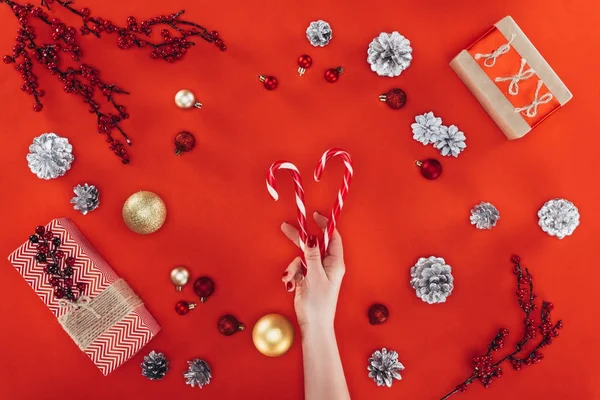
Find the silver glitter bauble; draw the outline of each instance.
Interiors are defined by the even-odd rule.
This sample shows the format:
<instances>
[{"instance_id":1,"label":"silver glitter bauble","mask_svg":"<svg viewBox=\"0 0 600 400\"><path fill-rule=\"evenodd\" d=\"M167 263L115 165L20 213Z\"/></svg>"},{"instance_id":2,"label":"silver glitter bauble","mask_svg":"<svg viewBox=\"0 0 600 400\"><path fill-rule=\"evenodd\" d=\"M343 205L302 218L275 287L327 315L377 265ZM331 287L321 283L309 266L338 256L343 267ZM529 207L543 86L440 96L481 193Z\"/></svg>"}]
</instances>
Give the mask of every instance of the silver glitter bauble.
<instances>
[{"instance_id":1,"label":"silver glitter bauble","mask_svg":"<svg viewBox=\"0 0 600 400\"><path fill-rule=\"evenodd\" d=\"M498 209L493 205L487 202L481 202L472 209L470 218L471 224L476 226L476 228L481 229L490 229L495 226L497 222L500 218Z\"/></svg>"},{"instance_id":2,"label":"silver glitter bauble","mask_svg":"<svg viewBox=\"0 0 600 400\"><path fill-rule=\"evenodd\" d=\"M402 378L399 372L406 368L398 360L398 353L394 351L387 351L385 347L381 351L379 350L375 351L369 359L368 376L374 380L378 386L384 386L391 387L394 380L401 380Z\"/></svg>"},{"instance_id":3,"label":"silver glitter bauble","mask_svg":"<svg viewBox=\"0 0 600 400\"><path fill-rule=\"evenodd\" d=\"M380 76L394 77L400 75L403 71L409 67L412 60L412 48L408 39L396 31L390 33L383 32L370 43L368 50L368 56L367 61L371 66L372 71L376 72Z\"/></svg>"},{"instance_id":4,"label":"silver glitter bauble","mask_svg":"<svg viewBox=\"0 0 600 400\"><path fill-rule=\"evenodd\" d=\"M560 240L572 234L579 225L580 223L580 215L576 206L571 202L565 199L554 199L547 202L538 212L539 224L543 231L552 236L557 236Z\"/></svg>"},{"instance_id":5,"label":"silver glitter bauble","mask_svg":"<svg viewBox=\"0 0 600 400\"><path fill-rule=\"evenodd\" d=\"M77 185L73 190L76 196L72 198L70 202L74 205L74 209L79 211L85 215L89 212L95 210L99 205L99 192L95 186L86 183L83 185Z\"/></svg>"},{"instance_id":6,"label":"silver glitter bauble","mask_svg":"<svg viewBox=\"0 0 600 400\"><path fill-rule=\"evenodd\" d=\"M28 165L31 171L41 179L49 180L62 176L69 170L74 159L72 152L72 146L67 139L59 136L54 133L45 133L40 136L35 138L32 145L30 145L27 157Z\"/></svg>"},{"instance_id":7,"label":"silver glitter bauble","mask_svg":"<svg viewBox=\"0 0 600 400\"><path fill-rule=\"evenodd\" d=\"M451 267L445 263L445 259L432 256L428 258L420 258L415 266L411 267L411 279L410 284L415 290L418 297L429 304L441 303L446 301L446 299L452 292L454 287L453 282L454 280L451 271Z\"/></svg>"},{"instance_id":8,"label":"silver glitter bauble","mask_svg":"<svg viewBox=\"0 0 600 400\"><path fill-rule=\"evenodd\" d=\"M331 27L328 22L321 20L311 22L306 31L307 38L311 44L316 47L324 47L329 43L332 38L332 31Z\"/></svg>"},{"instance_id":9,"label":"silver glitter bauble","mask_svg":"<svg viewBox=\"0 0 600 400\"><path fill-rule=\"evenodd\" d=\"M203 360L199 359L195 359L187 362L189 367L187 371L183 374L186 380L186 384L190 385L192 387L197 386L201 389L204 385L208 385L212 376L211 371L210 365Z\"/></svg>"},{"instance_id":10,"label":"silver glitter bauble","mask_svg":"<svg viewBox=\"0 0 600 400\"><path fill-rule=\"evenodd\" d=\"M175 100L176 105L180 108L184 109L188 109L193 107L198 108L202 108L202 103L196 100L195 95L191 91L186 89L182 89L176 93L174 100Z\"/></svg>"}]
</instances>

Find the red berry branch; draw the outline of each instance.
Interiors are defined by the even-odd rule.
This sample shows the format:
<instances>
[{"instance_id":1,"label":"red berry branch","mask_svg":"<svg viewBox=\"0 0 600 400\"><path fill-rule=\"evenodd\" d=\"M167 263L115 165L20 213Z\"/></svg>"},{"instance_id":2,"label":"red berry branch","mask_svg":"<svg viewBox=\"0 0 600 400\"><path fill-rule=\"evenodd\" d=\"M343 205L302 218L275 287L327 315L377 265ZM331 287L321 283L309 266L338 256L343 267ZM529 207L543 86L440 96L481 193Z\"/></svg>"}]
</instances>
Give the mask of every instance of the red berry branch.
<instances>
[{"instance_id":1,"label":"red berry branch","mask_svg":"<svg viewBox=\"0 0 600 400\"><path fill-rule=\"evenodd\" d=\"M536 328L536 323L531 317L531 313L539 308L534 302L537 296L533 293L533 283L532 276L528 269L522 270L520 257L514 255L511 260L514 265L513 271L517 279L516 297L520 307L525 314L523 335L517 343L513 352L495 362L493 354L504 347L504 339L510 334L506 328L501 328L489 345L486 354L472 358L472 374L453 390L440 399L445 400L457 393L466 391L469 385L478 380L486 388L490 386L494 379L502 376L501 364L508 360L515 371L519 371L522 367L539 363L543 358L543 354L539 350L551 344L554 338L559 337L559 331L564 326L561 319L556 324L552 323L550 314L553 309L553 303L542 301L540 320ZM531 350L525 351L526 345L532 340L537 338L539 333L541 339Z\"/></svg>"},{"instance_id":2,"label":"red berry branch","mask_svg":"<svg viewBox=\"0 0 600 400\"><path fill-rule=\"evenodd\" d=\"M22 5L13 0L0 0L0 2L9 6L20 24L12 54L3 57L4 64L13 64L24 80L20 89L34 97L33 111L39 112L44 108L41 99L45 92L39 88L38 77L33 72L33 59L64 83L64 91L80 97L89 106L89 112L96 115L98 132L105 135L111 151L119 157L124 165L129 163L129 156L122 142L112 136L112 131L118 130L129 146L132 142L119 124L129 118L126 107L116 102L115 95L128 93L114 84L107 83L99 78L99 71L95 68L82 63L75 67L64 68L61 64L60 52L70 54L73 61L79 63L82 52L76 40L77 29L69 27L57 18L51 18L42 7L36 7L31 4ZM91 34L99 38L103 32L118 35L117 43L120 48L127 49L133 46L151 48L152 58L174 62L183 58L189 48L195 44L188 38L199 37L210 43L215 43L222 51L227 49L217 32L209 32L200 25L181 19L184 11L166 16L160 16L138 23L134 17L127 17L127 26L121 27L99 17L92 17L89 9L85 8L78 10L72 7L73 1L42 0L42 5L50 9L50 4L57 4L82 18L82 25L80 31L82 35ZM36 19L51 28L53 44L40 44L36 42L37 36L35 29L30 23ZM160 25L172 28L177 34L172 37L170 29L161 29L161 41L156 43L150 39L154 27ZM114 111L110 112L101 111L101 105L94 97L97 88Z\"/></svg>"}]
</instances>

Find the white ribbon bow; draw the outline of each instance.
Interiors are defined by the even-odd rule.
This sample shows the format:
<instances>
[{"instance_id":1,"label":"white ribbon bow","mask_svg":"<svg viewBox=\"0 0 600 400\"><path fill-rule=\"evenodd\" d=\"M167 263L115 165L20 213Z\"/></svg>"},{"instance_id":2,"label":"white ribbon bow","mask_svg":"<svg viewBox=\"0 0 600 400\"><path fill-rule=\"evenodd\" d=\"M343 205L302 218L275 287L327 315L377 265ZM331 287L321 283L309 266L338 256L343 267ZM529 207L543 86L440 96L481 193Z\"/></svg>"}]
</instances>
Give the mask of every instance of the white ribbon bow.
<instances>
[{"instance_id":1,"label":"white ribbon bow","mask_svg":"<svg viewBox=\"0 0 600 400\"><path fill-rule=\"evenodd\" d=\"M479 53L475 55L475 61L485 57L486 58L483 64L487 67L493 67L497 60L497 58L509 52L512 43L516 37L516 34L512 34L511 39L507 43L502 45L495 50L491 53L487 54L483 54Z\"/></svg>"},{"instance_id":2,"label":"white ribbon bow","mask_svg":"<svg viewBox=\"0 0 600 400\"><path fill-rule=\"evenodd\" d=\"M531 77L535 75L535 71L531 68L530 69L523 71L526 63L526 59L522 58L520 67L519 72L515 75L507 77L499 77L495 78L495 82L501 82L510 81L508 90L509 94L513 95L517 95L519 91L519 84L518 86L519 81L524 80L530 79Z\"/></svg>"},{"instance_id":3,"label":"white ribbon bow","mask_svg":"<svg viewBox=\"0 0 600 400\"><path fill-rule=\"evenodd\" d=\"M101 315L96 312L90 305L91 299L89 296L81 296L75 301L71 301L63 299L58 299L58 303L61 308L69 308L74 307L77 309L82 308L92 313L96 319L100 319ZM66 322L69 314L67 313L62 317L64 322Z\"/></svg>"},{"instance_id":4,"label":"white ribbon bow","mask_svg":"<svg viewBox=\"0 0 600 400\"><path fill-rule=\"evenodd\" d=\"M543 81L538 79L537 88L535 94L534 99L531 104L520 108L516 108L515 111L517 113L525 112L524 115L531 118L537 116L537 109L539 105L548 103L553 99L553 95L549 92L538 98L540 90L543 85Z\"/></svg>"}]
</instances>

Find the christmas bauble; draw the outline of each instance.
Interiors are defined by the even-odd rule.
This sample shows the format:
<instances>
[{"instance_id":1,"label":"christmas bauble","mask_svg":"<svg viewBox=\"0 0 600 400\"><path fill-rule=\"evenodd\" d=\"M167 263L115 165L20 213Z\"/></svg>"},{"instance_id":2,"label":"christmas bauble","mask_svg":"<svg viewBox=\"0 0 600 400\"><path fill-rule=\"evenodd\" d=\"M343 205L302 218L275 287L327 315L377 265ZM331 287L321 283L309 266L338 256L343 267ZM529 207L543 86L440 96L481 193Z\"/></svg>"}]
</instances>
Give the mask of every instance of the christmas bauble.
<instances>
[{"instance_id":1,"label":"christmas bauble","mask_svg":"<svg viewBox=\"0 0 600 400\"><path fill-rule=\"evenodd\" d=\"M182 131L177 134L174 139L175 149L175 154L180 155L184 152L188 152L194 148L196 142L195 137L191 133L186 131Z\"/></svg>"},{"instance_id":2,"label":"christmas bauble","mask_svg":"<svg viewBox=\"0 0 600 400\"><path fill-rule=\"evenodd\" d=\"M298 62L299 67L298 70L299 75L302 76L305 72L312 64L312 58L308 55L303 55L299 57Z\"/></svg>"},{"instance_id":3,"label":"christmas bauble","mask_svg":"<svg viewBox=\"0 0 600 400\"><path fill-rule=\"evenodd\" d=\"M186 89L184 89L177 92L175 96L175 102L178 107L183 109L187 109L192 107L199 108L203 107L201 103L197 101L193 93Z\"/></svg>"},{"instance_id":4,"label":"christmas bauble","mask_svg":"<svg viewBox=\"0 0 600 400\"><path fill-rule=\"evenodd\" d=\"M267 356L272 357L276 357L281 356L287 352L292 345L294 340L294 330L290 321L283 316L278 314L268 314L258 320L253 329L252 339L254 344L258 351Z\"/></svg>"},{"instance_id":5,"label":"christmas bauble","mask_svg":"<svg viewBox=\"0 0 600 400\"><path fill-rule=\"evenodd\" d=\"M278 82L276 78L272 76L259 75L259 79L267 90L273 90L278 86Z\"/></svg>"},{"instance_id":6,"label":"christmas bauble","mask_svg":"<svg viewBox=\"0 0 600 400\"><path fill-rule=\"evenodd\" d=\"M176 291L181 291L183 286L188 282L190 274L188 269L183 266L176 266L171 272L170 276L171 282L175 285Z\"/></svg>"},{"instance_id":7,"label":"christmas bauble","mask_svg":"<svg viewBox=\"0 0 600 400\"><path fill-rule=\"evenodd\" d=\"M239 321L237 319L235 316L228 314L221 317L218 322L218 331L222 334L226 336L230 336L236 333L245 329L245 325Z\"/></svg>"},{"instance_id":8,"label":"christmas bauble","mask_svg":"<svg viewBox=\"0 0 600 400\"><path fill-rule=\"evenodd\" d=\"M390 108L395 109L399 109L403 107L406 103L407 98L406 94L403 90L399 89L391 89L386 93L379 96L380 101L385 102Z\"/></svg>"},{"instance_id":9,"label":"christmas bauble","mask_svg":"<svg viewBox=\"0 0 600 400\"><path fill-rule=\"evenodd\" d=\"M197 279L194 284L194 289L195 293L199 296L202 303L203 303L213 294L215 286L214 281L208 277L204 276Z\"/></svg>"},{"instance_id":10,"label":"christmas bauble","mask_svg":"<svg viewBox=\"0 0 600 400\"><path fill-rule=\"evenodd\" d=\"M324 76L325 80L330 83L334 83L338 80L341 73L345 70L341 67L336 67L338 68L331 68L326 70Z\"/></svg>"},{"instance_id":11,"label":"christmas bauble","mask_svg":"<svg viewBox=\"0 0 600 400\"><path fill-rule=\"evenodd\" d=\"M149 234L154 232L161 228L165 221L167 212L165 204L159 196L149 191L140 191L130 196L123 205L122 214L125 224L133 231L140 234Z\"/></svg>"},{"instance_id":12,"label":"christmas bauble","mask_svg":"<svg viewBox=\"0 0 600 400\"><path fill-rule=\"evenodd\" d=\"M416 165L420 168L421 173L426 179L430 180L434 180L440 177L442 173L442 166L440 162L434 159L428 159L423 161L416 161Z\"/></svg>"},{"instance_id":13,"label":"christmas bauble","mask_svg":"<svg viewBox=\"0 0 600 400\"><path fill-rule=\"evenodd\" d=\"M176 313L180 315L186 315L188 312L196 307L196 303L192 303L184 301L180 301L176 303L175 308Z\"/></svg>"},{"instance_id":14,"label":"christmas bauble","mask_svg":"<svg viewBox=\"0 0 600 400\"><path fill-rule=\"evenodd\" d=\"M386 306L381 304L373 304L368 311L368 315L369 321L371 325L377 325L382 324L386 322L389 316L389 312Z\"/></svg>"}]
</instances>

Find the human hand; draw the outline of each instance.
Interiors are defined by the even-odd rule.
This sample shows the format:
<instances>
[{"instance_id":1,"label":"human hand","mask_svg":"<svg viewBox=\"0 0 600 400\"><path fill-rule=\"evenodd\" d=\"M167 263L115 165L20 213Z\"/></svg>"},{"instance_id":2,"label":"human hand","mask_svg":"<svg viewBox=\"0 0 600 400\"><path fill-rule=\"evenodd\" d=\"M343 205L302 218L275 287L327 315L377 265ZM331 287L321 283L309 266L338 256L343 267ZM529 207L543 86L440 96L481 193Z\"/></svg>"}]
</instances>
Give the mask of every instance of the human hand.
<instances>
[{"instance_id":1,"label":"human hand","mask_svg":"<svg viewBox=\"0 0 600 400\"><path fill-rule=\"evenodd\" d=\"M306 261L306 268L302 262L302 257L296 257L283 273L282 279L288 292L295 291L294 305L300 327L303 331L311 327L333 329L338 296L345 270L342 241L340 233L335 229L331 238L328 249L323 260L321 256L319 242L315 236L311 236L306 243L304 257ZM284 234L295 244L299 246L300 237L297 229L292 225L284 222L281 227ZM329 219L316 212L312 215L321 229L325 230Z\"/></svg>"}]
</instances>

